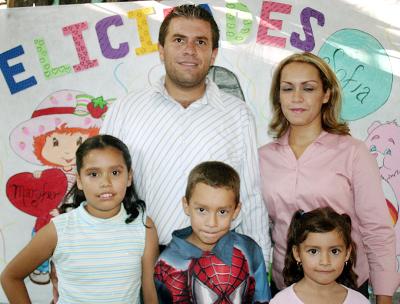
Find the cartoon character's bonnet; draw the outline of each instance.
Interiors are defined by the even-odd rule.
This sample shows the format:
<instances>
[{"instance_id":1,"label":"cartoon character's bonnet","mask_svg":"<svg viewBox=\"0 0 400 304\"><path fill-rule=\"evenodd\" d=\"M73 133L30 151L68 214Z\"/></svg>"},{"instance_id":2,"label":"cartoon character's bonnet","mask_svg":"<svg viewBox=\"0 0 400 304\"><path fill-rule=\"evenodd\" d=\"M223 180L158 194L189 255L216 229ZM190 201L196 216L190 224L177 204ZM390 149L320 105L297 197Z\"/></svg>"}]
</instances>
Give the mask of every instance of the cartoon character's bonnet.
<instances>
[{"instance_id":1,"label":"cartoon character's bonnet","mask_svg":"<svg viewBox=\"0 0 400 304\"><path fill-rule=\"evenodd\" d=\"M79 91L69 90L61 90L51 94L44 99L37 107L29 120L25 121L14 128L10 135L10 144L15 153L25 160L31 163L42 165L33 152L33 138L51 131L64 124L68 127L73 128L81 128L86 129L92 127L100 128L103 120L104 115L108 108L107 104L111 103L115 99L105 100L101 97L95 98L89 95Z\"/></svg>"}]
</instances>

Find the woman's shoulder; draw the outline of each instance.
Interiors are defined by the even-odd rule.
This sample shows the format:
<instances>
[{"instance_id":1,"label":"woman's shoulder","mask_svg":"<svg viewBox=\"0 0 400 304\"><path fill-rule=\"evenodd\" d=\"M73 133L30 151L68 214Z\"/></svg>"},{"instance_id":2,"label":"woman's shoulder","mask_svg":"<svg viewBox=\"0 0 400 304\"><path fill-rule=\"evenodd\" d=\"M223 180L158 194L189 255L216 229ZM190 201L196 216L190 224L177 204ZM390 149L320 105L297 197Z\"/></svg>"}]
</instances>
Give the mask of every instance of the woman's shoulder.
<instances>
[{"instance_id":1,"label":"woman's shoulder","mask_svg":"<svg viewBox=\"0 0 400 304\"><path fill-rule=\"evenodd\" d=\"M261 154L265 153L266 151L270 152L271 151L276 150L277 145L279 144L279 140L277 139L272 139L271 141L263 145L258 148L258 152Z\"/></svg>"},{"instance_id":2,"label":"woman's shoulder","mask_svg":"<svg viewBox=\"0 0 400 304\"><path fill-rule=\"evenodd\" d=\"M344 150L348 152L353 151L367 151L367 148L365 143L361 140L354 137L350 135L341 135L329 133L328 132L322 140L324 143L329 145L334 149L340 150Z\"/></svg>"},{"instance_id":3,"label":"woman's shoulder","mask_svg":"<svg viewBox=\"0 0 400 304\"><path fill-rule=\"evenodd\" d=\"M273 140L263 145L258 148L260 150L264 150L269 149L276 144L276 140Z\"/></svg>"},{"instance_id":4,"label":"woman's shoulder","mask_svg":"<svg viewBox=\"0 0 400 304\"><path fill-rule=\"evenodd\" d=\"M372 154L370 152L365 142L359 139L353 137L349 135L344 135L346 136L340 136L343 137L340 142L342 143L337 146L341 148L344 153L350 153L352 156L354 160L361 161L361 163L365 163L376 166L376 161Z\"/></svg>"},{"instance_id":5,"label":"woman's shoulder","mask_svg":"<svg viewBox=\"0 0 400 304\"><path fill-rule=\"evenodd\" d=\"M340 139L340 141L349 145L356 146L365 145L363 141L359 139L354 137L351 135L335 135L338 136Z\"/></svg>"}]
</instances>

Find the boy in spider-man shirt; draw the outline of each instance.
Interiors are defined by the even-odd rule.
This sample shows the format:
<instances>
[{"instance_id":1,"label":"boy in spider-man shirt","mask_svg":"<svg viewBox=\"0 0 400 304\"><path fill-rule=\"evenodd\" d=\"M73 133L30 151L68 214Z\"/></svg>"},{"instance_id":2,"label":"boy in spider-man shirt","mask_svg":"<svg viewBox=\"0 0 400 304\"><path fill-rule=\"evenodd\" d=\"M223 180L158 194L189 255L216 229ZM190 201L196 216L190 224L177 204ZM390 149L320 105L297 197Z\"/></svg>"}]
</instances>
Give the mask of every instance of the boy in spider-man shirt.
<instances>
[{"instance_id":1,"label":"boy in spider-man shirt","mask_svg":"<svg viewBox=\"0 0 400 304\"><path fill-rule=\"evenodd\" d=\"M197 165L190 173L186 190L185 196L182 200L184 211L190 218L191 226L183 229L174 231L172 241L162 253L157 262L155 269L155 280L160 303L202 303L206 304L217 303L267 303L271 297L267 278L267 274L261 249L254 240L246 236L230 231L231 223L239 214L241 205L239 201L240 181L237 172L231 167L221 162L209 161Z\"/></svg>"}]
</instances>

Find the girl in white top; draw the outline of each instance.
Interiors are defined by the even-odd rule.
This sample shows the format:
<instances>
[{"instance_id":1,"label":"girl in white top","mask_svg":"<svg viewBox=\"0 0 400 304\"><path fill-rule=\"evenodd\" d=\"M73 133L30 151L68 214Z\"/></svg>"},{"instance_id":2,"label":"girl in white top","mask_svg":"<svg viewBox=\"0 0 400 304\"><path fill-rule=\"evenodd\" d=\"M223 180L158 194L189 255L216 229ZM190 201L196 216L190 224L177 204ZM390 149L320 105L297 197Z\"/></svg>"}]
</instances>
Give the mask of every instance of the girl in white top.
<instances>
[{"instance_id":1,"label":"girl in white top","mask_svg":"<svg viewBox=\"0 0 400 304\"><path fill-rule=\"evenodd\" d=\"M293 215L288 232L288 242L283 273L285 283L288 287L280 292L271 300L270 304L312 304L316 303L333 304L370 304L369 300L360 293L351 288L356 288L357 276L353 270L356 260L355 244L351 237L351 218L346 214L339 214L329 207L315 209L306 213L300 209Z\"/></svg>"},{"instance_id":2,"label":"girl in white top","mask_svg":"<svg viewBox=\"0 0 400 304\"><path fill-rule=\"evenodd\" d=\"M57 216L48 225L41 229L31 241L7 266L1 276L1 283L10 303L31 303L24 280L34 269L44 261L51 257L57 270L59 298L57 303L140 303L140 286L143 291L143 299L145 303L158 303L153 278L154 265L158 254L158 242L157 235L153 222L145 214L145 203L137 197L132 180L131 157L128 149L122 141L110 135L99 135L88 139L76 150L77 181L69 193L73 198L73 203L62 205L62 212L71 207L75 210Z\"/></svg>"}]
</instances>

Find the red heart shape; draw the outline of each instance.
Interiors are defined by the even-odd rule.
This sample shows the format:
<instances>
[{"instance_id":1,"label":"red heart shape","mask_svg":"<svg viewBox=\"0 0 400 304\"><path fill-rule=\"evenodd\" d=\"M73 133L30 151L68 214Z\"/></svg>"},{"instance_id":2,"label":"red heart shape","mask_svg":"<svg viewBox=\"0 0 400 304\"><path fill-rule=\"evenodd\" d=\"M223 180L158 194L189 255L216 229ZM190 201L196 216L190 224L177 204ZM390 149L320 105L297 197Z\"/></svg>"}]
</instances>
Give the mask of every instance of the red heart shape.
<instances>
[{"instance_id":1,"label":"red heart shape","mask_svg":"<svg viewBox=\"0 0 400 304\"><path fill-rule=\"evenodd\" d=\"M52 168L42 171L40 178L35 178L32 173L28 172L19 173L9 178L6 185L6 193L8 198L15 207L24 212L38 218L49 218L49 212L58 207L63 198L66 193L67 187L67 179L65 174L59 169Z\"/></svg>"}]
</instances>

